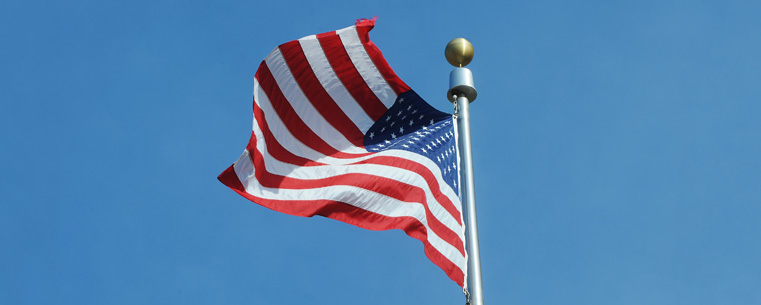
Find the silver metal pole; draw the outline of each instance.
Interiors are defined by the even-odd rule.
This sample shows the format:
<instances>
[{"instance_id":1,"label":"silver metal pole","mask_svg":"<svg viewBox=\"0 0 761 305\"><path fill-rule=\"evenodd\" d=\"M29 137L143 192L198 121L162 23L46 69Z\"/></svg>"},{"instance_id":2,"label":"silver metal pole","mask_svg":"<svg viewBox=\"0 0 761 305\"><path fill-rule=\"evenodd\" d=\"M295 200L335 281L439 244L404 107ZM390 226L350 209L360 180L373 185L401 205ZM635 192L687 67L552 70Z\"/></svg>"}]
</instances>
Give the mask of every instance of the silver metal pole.
<instances>
[{"instance_id":1,"label":"silver metal pole","mask_svg":"<svg viewBox=\"0 0 761 305\"><path fill-rule=\"evenodd\" d=\"M474 180L470 131L469 103L477 97L471 70L462 67L468 64L472 59L474 53L471 43L459 37L448 44L445 53L447 60L457 68L450 73L450 88L448 92L448 98L455 103L455 114L457 118L458 138L458 149L461 155L460 165L461 173L461 182L460 191L465 219L466 237L466 242L468 257L468 305L484 305L483 291L477 223Z\"/></svg>"},{"instance_id":2,"label":"silver metal pole","mask_svg":"<svg viewBox=\"0 0 761 305\"><path fill-rule=\"evenodd\" d=\"M467 97L463 97L457 96L457 103L458 108L457 115L458 131L459 135L458 144L462 157L461 162L461 196L463 201L464 211L466 222L466 241L468 256L468 274L470 301L470 305L484 305L483 292L477 222L474 179L472 157L469 117L469 101Z\"/></svg>"}]
</instances>

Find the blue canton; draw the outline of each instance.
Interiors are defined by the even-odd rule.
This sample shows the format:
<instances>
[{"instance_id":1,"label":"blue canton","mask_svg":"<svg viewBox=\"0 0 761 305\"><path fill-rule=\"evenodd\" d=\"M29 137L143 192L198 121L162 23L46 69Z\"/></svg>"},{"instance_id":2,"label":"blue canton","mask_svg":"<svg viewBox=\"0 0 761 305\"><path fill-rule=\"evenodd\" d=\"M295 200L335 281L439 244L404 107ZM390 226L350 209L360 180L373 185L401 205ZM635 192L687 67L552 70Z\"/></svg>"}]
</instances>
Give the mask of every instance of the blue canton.
<instances>
[{"instance_id":1,"label":"blue canton","mask_svg":"<svg viewBox=\"0 0 761 305\"><path fill-rule=\"evenodd\" d=\"M410 90L398 96L394 104L366 133L364 139L364 147L371 152L378 152L393 149L403 150L419 154L433 161L438 166L445 181L459 195L458 165L456 151L456 142L452 115L437 110L428 104L414 92Z\"/></svg>"}]
</instances>

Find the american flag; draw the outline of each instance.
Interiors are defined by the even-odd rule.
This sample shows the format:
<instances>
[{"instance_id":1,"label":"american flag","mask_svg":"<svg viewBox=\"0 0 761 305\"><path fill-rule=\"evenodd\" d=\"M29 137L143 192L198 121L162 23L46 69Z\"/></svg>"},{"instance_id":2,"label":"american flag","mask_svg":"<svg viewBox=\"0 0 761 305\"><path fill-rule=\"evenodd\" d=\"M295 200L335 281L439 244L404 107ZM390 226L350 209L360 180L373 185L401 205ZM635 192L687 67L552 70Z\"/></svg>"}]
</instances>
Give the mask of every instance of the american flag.
<instances>
[{"instance_id":1,"label":"american flag","mask_svg":"<svg viewBox=\"0 0 761 305\"><path fill-rule=\"evenodd\" d=\"M459 176L455 121L451 115L438 111L426 103L395 74L378 49L369 39L368 33L374 26L374 20L361 19L353 26L331 32L309 36L283 44L273 50L259 66L254 79L253 131L245 150L238 160L218 177L220 181L247 199L271 209L288 214L308 217L319 215L371 230L402 229L408 235L423 242L426 256L460 286L465 286L466 260L463 218L459 196Z\"/></svg>"}]
</instances>

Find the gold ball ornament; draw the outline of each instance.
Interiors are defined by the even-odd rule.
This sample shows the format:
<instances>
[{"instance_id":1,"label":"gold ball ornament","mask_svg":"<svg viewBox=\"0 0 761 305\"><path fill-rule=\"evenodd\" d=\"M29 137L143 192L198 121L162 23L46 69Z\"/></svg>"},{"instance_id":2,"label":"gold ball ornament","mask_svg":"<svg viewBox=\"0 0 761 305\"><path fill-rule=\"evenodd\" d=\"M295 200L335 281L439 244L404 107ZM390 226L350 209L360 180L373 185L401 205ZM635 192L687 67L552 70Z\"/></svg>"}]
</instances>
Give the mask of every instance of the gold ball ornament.
<instances>
[{"instance_id":1,"label":"gold ball ornament","mask_svg":"<svg viewBox=\"0 0 761 305\"><path fill-rule=\"evenodd\" d=\"M456 67L463 67L470 63L473 58L474 54L474 49L471 43L467 40L463 38L457 38L450 41L447 45L445 49L445 56L448 62L452 65Z\"/></svg>"}]
</instances>

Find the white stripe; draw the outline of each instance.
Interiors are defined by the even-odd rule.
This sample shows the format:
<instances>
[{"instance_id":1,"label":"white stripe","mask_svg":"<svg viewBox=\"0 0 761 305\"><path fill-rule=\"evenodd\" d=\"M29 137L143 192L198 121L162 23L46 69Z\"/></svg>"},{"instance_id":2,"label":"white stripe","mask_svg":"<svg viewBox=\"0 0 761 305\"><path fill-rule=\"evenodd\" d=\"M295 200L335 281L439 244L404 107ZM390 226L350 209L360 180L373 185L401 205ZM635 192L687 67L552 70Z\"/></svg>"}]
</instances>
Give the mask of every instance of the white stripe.
<instances>
[{"instance_id":1,"label":"white stripe","mask_svg":"<svg viewBox=\"0 0 761 305\"><path fill-rule=\"evenodd\" d=\"M416 219L426 227L427 237L428 242L447 259L454 263L458 268L463 269L466 263L465 258L458 250L435 234L428 224L422 204L412 204L400 201L390 197L361 188L349 186L329 186L311 189L289 189L264 187L256 180L254 167L250 160L248 151L245 151L234 165L235 172L247 193L257 197L273 200L293 200L297 201L330 200L346 203L359 208L389 217L412 217Z\"/></svg>"},{"instance_id":2,"label":"white stripe","mask_svg":"<svg viewBox=\"0 0 761 305\"><path fill-rule=\"evenodd\" d=\"M254 132L256 139L256 150L263 156L265 165L266 171L273 174L301 179L309 180L329 178L340 175L347 174L364 174L387 178L418 187L423 190L431 213L443 224L464 239L463 227L454 216L450 214L434 196L431 188L422 176L416 172L391 166L375 164L360 164L313 166L305 167L282 162L272 157L268 152L266 143L260 129L256 128ZM460 200L453 200L449 198L456 207Z\"/></svg>"},{"instance_id":3,"label":"white stripe","mask_svg":"<svg viewBox=\"0 0 761 305\"><path fill-rule=\"evenodd\" d=\"M364 135L375 122L366 114L364 110L354 99L337 76L329 62L315 35L311 35L303 38L299 40L302 49L315 75L318 79L323 87L336 103Z\"/></svg>"},{"instance_id":4,"label":"white stripe","mask_svg":"<svg viewBox=\"0 0 761 305\"><path fill-rule=\"evenodd\" d=\"M307 146L304 145L293 136L290 131L282 122L276 112L272 109L271 104L266 94L259 85L256 79L254 81L254 101L261 109L264 115L265 123L272 134L276 137L291 139L291 142L287 142L277 141L280 143L286 143L285 149L298 156L320 154ZM258 125L256 121L256 116L254 116L253 130L258 130ZM319 162L323 162L319 160L311 159Z\"/></svg>"},{"instance_id":5,"label":"white stripe","mask_svg":"<svg viewBox=\"0 0 761 305\"><path fill-rule=\"evenodd\" d=\"M355 146L330 124L325 119L314 107L304 94L295 78L294 78L279 49L275 49L265 60L266 63L271 73L282 93L294 110L298 116L309 128L329 145L339 151L344 151L350 153L365 153L367 152Z\"/></svg>"},{"instance_id":6,"label":"white stripe","mask_svg":"<svg viewBox=\"0 0 761 305\"><path fill-rule=\"evenodd\" d=\"M336 31L340 38L348 54L357 70L369 87L385 106L389 109L394 103L397 96L393 89L388 84L375 65L362 44L357 32L356 26L352 26Z\"/></svg>"},{"instance_id":7,"label":"white stripe","mask_svg":"<svg viewBox=\"0 0 761 305\"><path fill-rule=\"evenodd\" d=\"M258 80L254 79L254 84L255 88L254 93L254 101L262 111L266 120L266 124L273 135L284 148L297 156L303 157L317 162L326 163L335 162L335 160L341 160L324 155L299 141L291 132L289 128L284 124L274 109L266 93L259 85ZM254 124L254 129L258 128L257 124Z\"/></svg>"}]
</instances>

